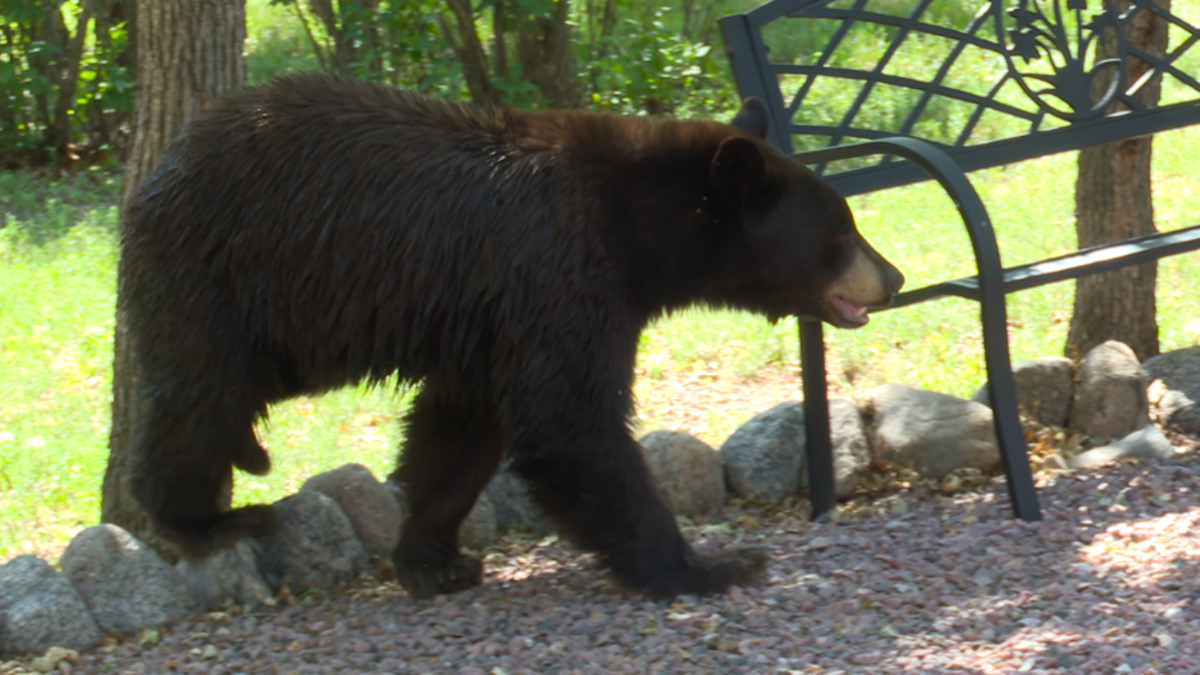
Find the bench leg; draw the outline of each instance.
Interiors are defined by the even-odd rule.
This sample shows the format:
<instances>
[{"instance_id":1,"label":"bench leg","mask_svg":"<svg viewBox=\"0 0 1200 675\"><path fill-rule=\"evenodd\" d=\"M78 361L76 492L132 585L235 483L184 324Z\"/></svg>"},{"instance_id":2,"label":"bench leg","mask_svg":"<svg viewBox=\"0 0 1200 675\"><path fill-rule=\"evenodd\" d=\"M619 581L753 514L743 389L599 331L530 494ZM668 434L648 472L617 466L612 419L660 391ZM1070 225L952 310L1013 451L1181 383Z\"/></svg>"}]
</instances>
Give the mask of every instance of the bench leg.
<instances>
[{"instance_id":1,"label":"bench leg","mask_svg":"<svg viewBox=\"0 0 1200 675\"><path fill-rule=\"evenodd\" d=\"M981 304L986 365L990 400L992 404L996 432L1010 500L1016 518L1030 522L1040 521L1042 517L1029 463L1023 429L1020 422L1015 381L1009 356L1006 311L1004 304L1004 296L1000 295L998 302L988 303L986 296Z\"/></svg>"},{"instance_id":2,"label":"bench leg","mask_svg":"<svg viewBox=\"0 0 1200 675\"><path fill-rule=\"evenodd\" d=\"M810 498L813 521L832 511L836 506L835 480L833 459L822 324L818 321L801 319L800 324L801 360L804 399L805 447Z\"/></svg>"}]
</instances>

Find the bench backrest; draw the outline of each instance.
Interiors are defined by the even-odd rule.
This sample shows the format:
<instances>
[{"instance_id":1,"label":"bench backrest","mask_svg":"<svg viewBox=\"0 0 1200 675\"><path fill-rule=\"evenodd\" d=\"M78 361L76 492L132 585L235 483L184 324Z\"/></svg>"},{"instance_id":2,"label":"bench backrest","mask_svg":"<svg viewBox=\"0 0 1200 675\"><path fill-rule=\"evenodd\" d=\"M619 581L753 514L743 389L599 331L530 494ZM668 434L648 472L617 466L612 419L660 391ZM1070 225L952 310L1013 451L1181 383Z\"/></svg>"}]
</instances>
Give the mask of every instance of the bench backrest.
<instances>
[{"instance_id":1,"label":"bench backrest","mask_svg":"<svg viewBox=\"0 0 1200 675\"><path fill-rule=\"evenodd\" d=\"M789 153L890 136L912 136L937 143L968 171L1200 123L1200 1L1175 0L1172 12L1149 0L1000 0L978 4L976 0L775 0L748 12L723 18L720 24L741 94L764 99L771 114L772 144ZM928 174L902 160L886 157L815 167L847 195L925 180ZM1168 25L1167 53L1156 57L1128 43L1125 29L1151 12ZM1163 85L1159 103L1143 104L1145 89ZM1145 74L1128 77L1126 63Z\"/></svg>"}]
</instances>

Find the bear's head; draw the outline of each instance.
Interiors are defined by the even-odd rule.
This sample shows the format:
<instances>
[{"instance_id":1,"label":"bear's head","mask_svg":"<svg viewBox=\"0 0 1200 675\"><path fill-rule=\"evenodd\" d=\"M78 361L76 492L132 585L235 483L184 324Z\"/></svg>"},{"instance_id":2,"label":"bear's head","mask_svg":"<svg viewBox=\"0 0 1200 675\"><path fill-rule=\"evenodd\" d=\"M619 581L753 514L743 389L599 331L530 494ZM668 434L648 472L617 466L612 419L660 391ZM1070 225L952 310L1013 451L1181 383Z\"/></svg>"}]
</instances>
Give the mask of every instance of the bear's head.
<instances>
[{"instance_id":1,"label":"bear's head","mask_svg":"<svg viewBox=\"0 0 1200 675\"><path fill-rule=\"evenodd\" d=\"M762 312L774 321L785 315L810 316L844 328L857 328L868 323L868 310L887 306L904 282L903 275L868 243L857 230L852 213L844 198L811 170L767 144L768 113L762 101L750 97L730 125L741 132L721 141L710 167L712 186L729 209L742 235L742 285L733 304Z\"/></svg>"}]
</instances>

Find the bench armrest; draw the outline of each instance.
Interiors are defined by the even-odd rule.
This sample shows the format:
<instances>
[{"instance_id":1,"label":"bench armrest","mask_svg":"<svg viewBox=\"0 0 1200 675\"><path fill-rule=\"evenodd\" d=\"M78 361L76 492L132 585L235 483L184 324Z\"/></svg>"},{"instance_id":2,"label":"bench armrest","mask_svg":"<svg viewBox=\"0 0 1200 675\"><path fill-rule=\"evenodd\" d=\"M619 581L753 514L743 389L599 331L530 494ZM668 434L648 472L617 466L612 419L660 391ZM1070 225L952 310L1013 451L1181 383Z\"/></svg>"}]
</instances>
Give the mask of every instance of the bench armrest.
<instances>
[{"instance_id":1,"label":"bench armrest","mask_svg":"<svg viewBox=\"0 0 1200 675\"><path fill-rule=\"evenodd\" d=\"M939 182L952 198L963 220L970 238L978 268L979 298L987 306L1004 306L1004 273L993 228L985 207L963 170L950 156L933 143L910 137L891 137L882 139L830 147L794 155L795 159L808 165L871 155L894 155L908 160L922 169ZM922 289L909 293L919 293Z\"/></svg>"}]
</instances>

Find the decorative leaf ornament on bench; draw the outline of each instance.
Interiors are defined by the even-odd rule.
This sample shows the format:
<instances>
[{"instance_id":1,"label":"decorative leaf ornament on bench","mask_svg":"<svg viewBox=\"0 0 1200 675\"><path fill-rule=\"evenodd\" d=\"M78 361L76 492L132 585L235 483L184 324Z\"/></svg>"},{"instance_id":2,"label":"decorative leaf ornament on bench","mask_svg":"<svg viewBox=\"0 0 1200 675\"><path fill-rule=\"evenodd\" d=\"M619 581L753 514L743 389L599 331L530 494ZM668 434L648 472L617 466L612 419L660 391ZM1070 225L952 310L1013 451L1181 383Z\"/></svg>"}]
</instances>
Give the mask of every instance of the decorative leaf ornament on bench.
<instances>
[{"instance_id":1,"label":"decorative leaf ornament on bench","mask_svg":"<svg viewBox=\"0 0 1200 675\"><path fill-rule=\"evenodd\" d=\"M892 136L918 137L938 145L968 171L1129 137L1131 124L1143 135L1200 122L1200 44L1200 28L1151 0L1009 0L979 4L973 13L966 3L928 0L778 0L720 21L741 93L762 98L771 110L771 141L791 153ZM890 156L849 159L813 167L848 195L928 179L924 173ZM1128 45L1124 30L1144 12L1154 13L1169 24L1169 48L1161 58ZM1149 108L1136 95L1158 79L1165 85L1161 104ZM1126 82L1124 63L1140 64L1141 76ZM1104 40L1115 42L1113 57L1096 57ZM861 170L873 167L891 167L867 178Z\"/></svg>"},{"instance_id":2,"label":"decorative leaf ornament on bench","mask_svg":"<svg viewBox=\"0 0 1200 675\"><path fill-rule=\"evenodd\" d=\"M896 308L953 295L979 302L990 399L993 403L996 431L1015 515L1028 521L1041 518L1020 423L1008 346L1006 294L1200 249L1200 226L1148 235L1017 266L1004 268L989 215L965 172L1200 124L1200 22L1200 2L1141 0L998 0L974 6L954 0L775 0L747 12L722 18L721 29L741 95L763 99L769 112L769 141L811 167L846 196L936 179L956 203L971 243L979 274L900 292L891 306ZM803 318L800 329L810 495L817 516L834 507L823 334L820 322ZM1166 28L1169 44L1162 55L1148 53L1125 38L1129 31L1149 30ZM1162 86L1157 105L1144 103L1139 93Z\"/></svg>"},{"instance_id":3,"label":"decorative leaf ornament on bench","mask_svg":"<svg viewBox=\"0 0 1200 675\"><path fill-rule=\"evenodd\" d=\"M1104 10L1090 17L1086 16L1088 0L1067 0L1064 14L1061 0L1018 0L1018 4L1005 11L1016 26L1005 28L1002 13L993 12L997 25L996 33L1007 39L1004 52L1009 72L1026 93L1049 113L1068 120L1080 120L1102 115L1123 88L1127 44L1124 30L1112 30L1124 23L1110 0L1098 0ZM1100 59L1092 47L1106 30L1116 44L1116 57ZM1051 68L1050 74L1030 68L1039 64ZM1103 92L1097 97L1092 94L1096 91ZM1049 16L1045 9L1053 9Z\"/></svg>"}]
</instances>

